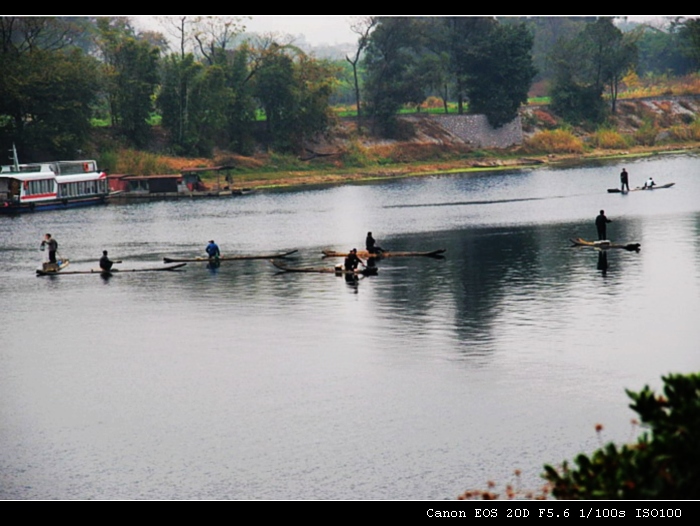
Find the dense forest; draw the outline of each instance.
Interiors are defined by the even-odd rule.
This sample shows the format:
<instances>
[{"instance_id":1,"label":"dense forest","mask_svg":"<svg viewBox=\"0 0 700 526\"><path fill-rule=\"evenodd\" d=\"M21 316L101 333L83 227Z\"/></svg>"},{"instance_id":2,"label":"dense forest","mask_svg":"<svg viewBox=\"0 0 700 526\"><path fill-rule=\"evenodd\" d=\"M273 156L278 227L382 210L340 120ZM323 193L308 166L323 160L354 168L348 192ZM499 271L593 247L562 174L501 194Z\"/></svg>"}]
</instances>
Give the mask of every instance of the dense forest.
<instances>
[{"instance_id":1,"label":"dense forest","mask_svg":"<svg viewBox=\"0 0 700 526\"><path fill-rule=\"evenodd\" d=\"M616 111L617 97L629 78L696 76L700 65L700 19L679 17L659 19L655 25L629 23L623 18L597 17L357 17L351 22L358 44L341 55L325 54L325 59L286 36L246 34L244 17L172 15L158 18L161 32L138 30L127 17L0 17L0 147L6 152L14 143L24 159L74 158L89 149L89 138L96 127L108 127L124 147L147 149L155 146L174 155L209 156L216 147L248 156L260 147L279 152L301 152L305 140L329 129L341 107L356 117L361 132L390 138L400 132L396 117L407 108L419 111L429 99L438 111L485 114L495 128L511 121L533 93L547 97L556 113L572 124L587 122L600 123Z\"/></svg>"}]
</instances>

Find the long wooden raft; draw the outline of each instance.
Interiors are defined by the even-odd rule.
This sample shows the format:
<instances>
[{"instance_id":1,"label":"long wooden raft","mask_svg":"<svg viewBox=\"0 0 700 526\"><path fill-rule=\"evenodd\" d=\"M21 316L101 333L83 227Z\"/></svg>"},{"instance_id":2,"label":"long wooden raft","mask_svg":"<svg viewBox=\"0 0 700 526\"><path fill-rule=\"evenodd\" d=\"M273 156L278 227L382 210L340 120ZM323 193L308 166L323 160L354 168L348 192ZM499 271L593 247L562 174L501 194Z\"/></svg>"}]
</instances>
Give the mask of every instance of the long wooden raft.
<instances>
[{"instance_id":1,"label":"long wooden raft","mask_svg":"<svg viewBox=\"0 0 700 526\"><path fill-rule=\"evenodd\" d=\"M187 263L180 263L178 264L169 265L161 267L151 267L128 269L117 269L113 268L108 271L101 269L93 269L81 271L49 271L37 270L37 275L41 276L54 275L65 275L88 274L108 275L138 272L170 271L172 271L184 267Z\"/></svg>"},{"instance_id":2,"label":"long wooden raft","mask_svg":"<svg viewBox=\"0 0 700 526\"><path fill-rule=\"evenodd\" d=\"M346 270L339 265L334 267L289 267L278 261L271 259L270 262L278 269L286 272L305 273L325 273L339 275L376 275L378 271L376 267L352 270Z\"/></svg>"},{"instance_id":3,"label":"long wooden raft","mask_svg":"<svg viewBox=\"0 0 700 526\"><path fill-rule=\"evenodd\" d=\"M264 259L285 258L299 251L295 249L287 252L258 255L237 255L221 256L218 258L198 257L190 258L170 258L164 257L163 259L165 263L185 262L191 262L230 261L247 260Z\"/></svg>"},{"instance_id":4,"label":"long wooden raft","mask_svg":"<svg viewBox=\"0 0 700 526\"><path fill-rule=\"evenodd\" d=\"M662 189L669 188L676 184L672 182L673 183L669 183L661 185L656 185L648 187L637 187L630 190L628 192L638 191L642 191ZM607 193L627 193L627 191L623 191L618 188L609 188Z\"/></svg>"},{"instance_id":5,"label":"long wooden raft","mask_svg":"<svg viewBox=\"0 0 700 526\"><path fill-rule=\"evenodd\" d=\"M446 249L438 249L436 250L423 252L399 251L385 251L378 254L371 254L365 250L358 250L357 255L362 259L367 259L371 257L379 259L398 257L426 257L441 258L446 251ZM322 252L324 258L333 257L346 257L349 252L341 252L329 250L323 250Z\"/></svg>"},{"instance_id":6,"label":"long wooden raft","mask_svg":"<svg viewBox=\"0 0 700 526\"><path fill-rule=\"evenodd\" d=\"M594 241L589 241L582 238L572 238L570 240L574 246L580 246L591 247L603 250L612 249L623 249L631 251L639 251L641 246L639 243L615 244L608 240Z\"/></svg>"}]
</instances>

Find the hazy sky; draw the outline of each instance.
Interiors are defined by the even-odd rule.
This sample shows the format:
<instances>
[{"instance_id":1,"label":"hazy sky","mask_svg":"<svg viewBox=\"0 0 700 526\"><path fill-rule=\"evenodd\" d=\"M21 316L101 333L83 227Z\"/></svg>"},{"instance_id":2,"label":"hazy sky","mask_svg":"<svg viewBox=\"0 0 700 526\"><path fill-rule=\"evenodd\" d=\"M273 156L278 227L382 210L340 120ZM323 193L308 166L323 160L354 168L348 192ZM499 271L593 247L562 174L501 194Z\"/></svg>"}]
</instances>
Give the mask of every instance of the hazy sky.
<instances>
[{"instance_id":1,"label":"hazy sky","mask_svg":"<svg viewBox=\"0 0 700 526\"><path fill-rule=\"evenodd\" d=\"M294 35L304 35L306 41L313 45L326 44L355 43L358 36L352 32L350 28L352 20L358 17L368 15L245 15L253 18L244 20L248 32L265 33L273 32ZM676 15L625 15L635 21L666 16L678 16ZM152 19L152 15L127 15L145 20ZM562 15L539 15L543 16L564 16ZM695 15L683 15L687 16L697 16Z\"/></svg>"},{"instance_id":2,"label":"hazy sky","mask_svg":"<svg viewBox=\"0 0 700 526\"><path fill-rule=\"evenodd\" d=\"M354 15L251 15L252 19L246 21L246 27L249 32L265 33L270 32L286 33L293 35L303 34L308 42L315 45L322 44L330 44L356 42L357 36L350 29L351 20Z\"/></svg>"},{"instance_id":3,"label":"hazy sky","mask_svg":"<svg viewBox=\"0 0 700 526\"><path fill-rule=\"evenodd\" d=\"M344 43L353 43L357 41L357 36L350 29L351 20L358 15L243 15L252 17L248 19L244 19L244 23L248 32L263 33L274 33L289 34L295 36L304 35L306 41L313 45ZM155 24L153 15L125 15L139 20L146 26L152 29L158 29Z\"/></svg>"}]
</instances>

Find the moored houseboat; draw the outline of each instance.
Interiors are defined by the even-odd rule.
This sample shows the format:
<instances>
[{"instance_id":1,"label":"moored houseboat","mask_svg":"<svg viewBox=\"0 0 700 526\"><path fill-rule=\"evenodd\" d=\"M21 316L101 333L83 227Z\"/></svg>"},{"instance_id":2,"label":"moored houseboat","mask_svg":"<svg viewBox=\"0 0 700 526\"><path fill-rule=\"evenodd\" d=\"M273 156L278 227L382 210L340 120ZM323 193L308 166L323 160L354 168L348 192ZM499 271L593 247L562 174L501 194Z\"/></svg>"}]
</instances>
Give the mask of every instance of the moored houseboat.
<instances>
[{"instance_id":1,"label":"moored houseboat","mask_svg":"<svg viewBox=\"0 0 700 526\"><path fill-rule=\"evenodd\" d=\"M16 151L13 147L13 164L0 167L0 214L12 214L45 210L53 210L106 203L109 190L106 173L98 171L96 160L59 161L28 164L19 164Z\"/></svg>"}]
</instances>

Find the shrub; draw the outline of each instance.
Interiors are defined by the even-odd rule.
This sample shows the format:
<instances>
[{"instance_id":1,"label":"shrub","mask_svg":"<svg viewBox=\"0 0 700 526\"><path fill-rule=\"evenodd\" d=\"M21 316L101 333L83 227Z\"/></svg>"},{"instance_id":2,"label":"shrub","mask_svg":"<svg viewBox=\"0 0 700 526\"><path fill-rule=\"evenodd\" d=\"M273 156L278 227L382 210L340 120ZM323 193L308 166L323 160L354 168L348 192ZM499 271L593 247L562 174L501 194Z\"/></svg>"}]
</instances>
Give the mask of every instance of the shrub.
<instances>
[{"instance_id":1,"label":"shrub","mask_svg":"<svg viewBox=\"0 0 700 526\"><path fill-rule=\"evenodd\" d=\"M651 120L645 120L643 124L634 134L634 139L637 144L645 146L653 146L660 131L660 128Z\"/></svg>"},{"instance_id":2,"label":"shrub","mask_svg":"<svg viewBox=\"0 0 700 526\"><path fill-rule=\"evenodd\" d=\"M630 144L629 139L625 137L617 131L609 129L600 129L594 133L592 137L592 143L599 148L608 149L624 149L629 148Z\"/></svg>"},{"instance_id":3,"label":"shrub","mask_svg":"<svg viewBox=\"0 0 700 526\"><path fill-rule=\"evenodd\" d=\"M373 164L374 160L369 150L362 145L359 140L353 140L348 145L342 155L342 160L345 165L355 167L363 167Z\"/></svg>"},{"instance_id":4,"label":"shrub","mask_svg":"<svg viewBox=\"0 0 700 526\"><path fill-rule=\"evenodd\" d=\"M657 395L647 386L639 393L626 390L633 403L629 406L639 414L642 424L649 429L640 436L635 444L618 447L611 442L589 456L582 454L575 459L576 468L571 468L566 461L559 470L547 465L543 477L552 485L552 495L558 499L618 499L637 500L696 499L700 493L700 450L697 446L700 435L700 374L670 375L664 378L664 395Z\"/></svg>"},{"instance_id":5,"label":"shrub","mask_svg":"<svg viewBox=\"0 0 700 526\"><path fill-rule=\"evenodd\" d=\"M676 125L669 128L668 131L669 136L672 141L685 142L693 140L693 131L690 126L684 125Z\"/></svg>"},{"instance_id":6,"label":"shrub","mask_svg":"<svg viewBox=\"0 0 700 526\"><path fill-rule=\"evenodd\" d=\"M583 142L572 133L566 130L559 129L557 130L548 130L540 132L536 134L525 142L523 147L527 152L536 153L583 153Z\"/></svg>"}]
</instances>

